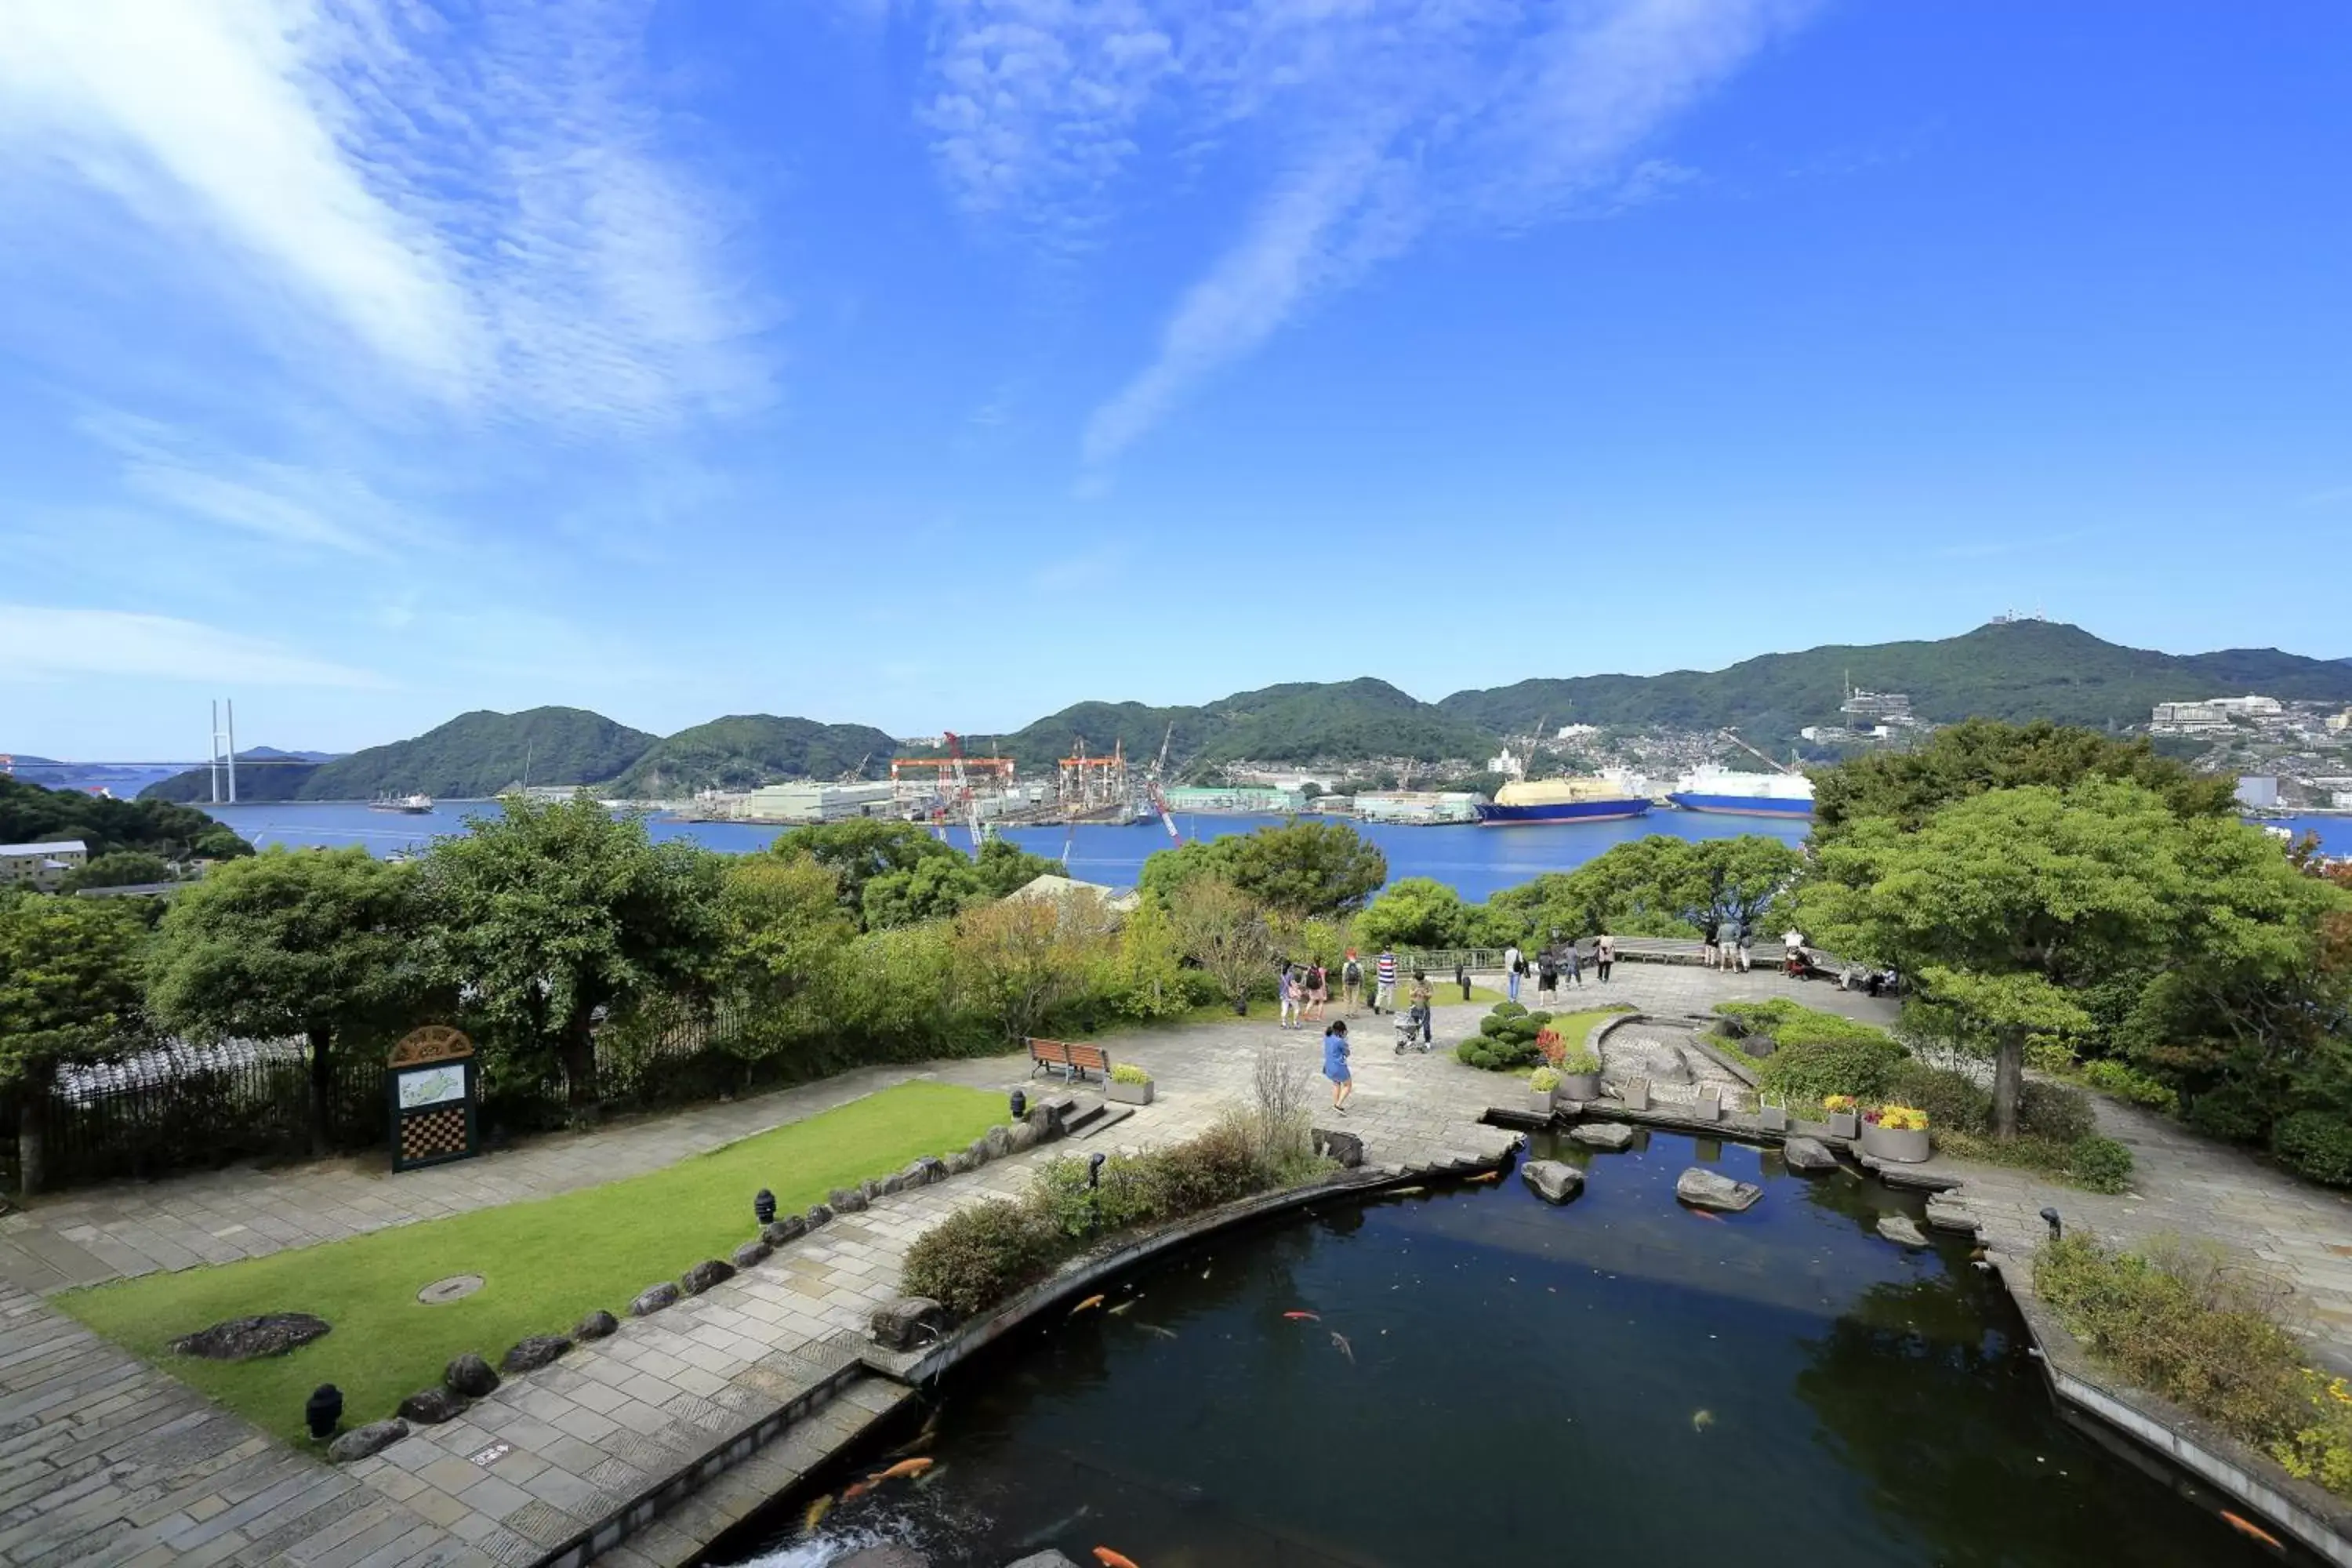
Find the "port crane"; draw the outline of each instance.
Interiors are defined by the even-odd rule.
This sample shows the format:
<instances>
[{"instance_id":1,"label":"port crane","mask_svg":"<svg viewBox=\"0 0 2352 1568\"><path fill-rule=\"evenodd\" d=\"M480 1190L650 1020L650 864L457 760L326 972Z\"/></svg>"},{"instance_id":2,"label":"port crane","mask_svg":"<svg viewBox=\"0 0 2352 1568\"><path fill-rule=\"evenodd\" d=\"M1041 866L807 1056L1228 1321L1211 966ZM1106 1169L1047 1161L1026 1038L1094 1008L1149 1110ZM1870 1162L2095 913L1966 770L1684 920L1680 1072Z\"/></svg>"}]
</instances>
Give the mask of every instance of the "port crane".
<instances>
[{"instance_id":1,"label":"port crane","mask_svg":"<svg viewBox=\"0 0 2352 1568\"><path fill-rule=\"evenodd\" d=\"M1165 772L1174 725L1172 721L1167 729L1158 757L1146 778L1147 793L1173 844L1181 848L1183 839L1175 823L1161 784Z\"/></svg>"},{"instance_id":2,"label":"port crane","mask_svg":"<svg viewBox=\"0 0 2352 1568\"><path fill-rule=\"evenodd\" d=\"M1720 737L1729 741L1775 771L1786 774L1795 774L1799 770L1778 761L1743 739L1733 729L1726 728L1717 731Z\"/></svg>"}]
</instances>

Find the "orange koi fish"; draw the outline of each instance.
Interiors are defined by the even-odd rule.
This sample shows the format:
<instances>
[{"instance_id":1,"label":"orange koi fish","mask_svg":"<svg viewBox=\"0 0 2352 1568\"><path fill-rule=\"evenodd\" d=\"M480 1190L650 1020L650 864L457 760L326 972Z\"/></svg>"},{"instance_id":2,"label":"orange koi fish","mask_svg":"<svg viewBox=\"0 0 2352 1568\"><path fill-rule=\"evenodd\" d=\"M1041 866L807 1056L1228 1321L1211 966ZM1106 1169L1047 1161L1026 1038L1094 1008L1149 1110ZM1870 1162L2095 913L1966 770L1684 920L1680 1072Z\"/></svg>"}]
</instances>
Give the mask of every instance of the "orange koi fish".
<instances>
[{"instance_id":1,"label":"orange koi fish","mask_svg":"<svg viewBox=\"0 0 2352 1568\"><path fill-rule=\"evenodd\" d=\"M2231 1510L2221 1510L2219 1516L2236 1531L2273 1549L2283 1550L2283 1543L2273 1535Z\"/></svg>"},{"instance_id":2,"label":"orange koi fish","mask_svg":"<svg viewBox=\"0 0 2352 1568\"><path fill-rule=\"evenodd\" d=\"M804 1532L814 1533L833 1506L834 1500L829 1493L814 1500L805 1511L803 1522Z\"/></svg>"},{"instance_id":3,"label":"orange koi fish","mask_svg":"<svg viewBox=\"0 0 2352 1568\"><path fill-rule=\"evenodd\" d=\"M876 1486L891 1479L920 1474L932 1467L935 1461L928 1458L909 1458L868 1477L868 1485Z\"/></svg>"},{"instance_id":4,"label":"orange koi fish","mask_svg":"<svg viewBox=\"0 0 2352 1568\"><path fill-rule=\"evenodd\" d=\"M841 1494L842 1500L845 1501L853 1500L872 1489L871 1482L856 1482L844 1489Z\"/></svg>"},{"instance_id":5,"label":"orange koi fish","mask_svg":"<svg viewBox=\"0 0 2352 1568\"><path fill-rule=\"evenodd\" d=\"M1704 1221L1715 1223L1725 1223L1723 1216L1719 1214L1705 1209L1691 1208L1687 1210L1695 1218Z\"/></svg>"},{"instance_id":6,"label":"orange koi fish","mask_svg":"<svg viewBox=\"0 0 2352 1568\"><path fill-rule=\"evenodd\" d=\"M1319 1321L1319 1316L1316 1312L1302 1310L1286 1311L1281 1315L1287 1321Z\"/></svg>"},{"instance_id":7,"label":"orange koi fish","mask_svg":"<svg viewBox=\"0 0 2352 1568\"><path fill-rule=\"evenodd\" d=\"M1073 1317L1089 1309L1100 1307L1107 1298L1101 1294L1096 1294L1086 1299L1074 1307L1069 1316Z\"/></svg>"},{"instance_id":8,"label":"orange koi fish","mask_svg":"<svg viewBox=\"0 0 2352 1568\"><path fill-rule=\"evenodd\" d=\"M1098 1546L1093 1549L1093 1555L1104 1568L1138 1568L1137 1564L1123 1554L1106 1546Z\"/></svg>"},{"instance_id":9,"label":"orange koi fish","mask_svg":"<svg viewBox=\"0 0 2352 1568\"><path fill-rule=\"evenodd\" d=\"M1490 1171L1472 1176L1467 1179L1471 1184L1484 1184L1496 1182L1499 1179L1500 1172Z\"/></svg>"}]
</instances>

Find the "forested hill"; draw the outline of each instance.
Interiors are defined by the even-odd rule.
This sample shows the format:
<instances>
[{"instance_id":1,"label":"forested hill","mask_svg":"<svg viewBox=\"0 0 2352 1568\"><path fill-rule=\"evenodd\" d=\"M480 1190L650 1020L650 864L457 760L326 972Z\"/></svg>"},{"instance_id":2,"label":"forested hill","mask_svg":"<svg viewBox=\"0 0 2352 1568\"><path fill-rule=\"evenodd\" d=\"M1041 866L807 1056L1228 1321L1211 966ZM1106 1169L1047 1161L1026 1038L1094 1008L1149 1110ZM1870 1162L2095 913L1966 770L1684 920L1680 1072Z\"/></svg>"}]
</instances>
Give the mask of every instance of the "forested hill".
<instances>
[{"instance_id":1,"label":"forested hill","mask_svg":"<svg viewBox=\"0 0 2352 1568\"><path fill-rule=\"evenodd\" d=\"M600 784L620 773L655 744L657 738L580 709L547 707L509 714L481 710L466 713L416 738L364 750L309 769L286 765L239 771L240 799L361 800L417 793L449 798L485 798L525 780L536 784ZM197 768L142 792L144 799L193 800L209 798L209 775Z\"/></svg>"},{"instance_id":2,"label":"forested hill","mask_svg":"<svg viewBox=\"0 0 2352 1568\"><path fill-rule=\"evenodd\" d=\"M829 725L801 718L738 714L684 730L656 743L613 783L610 793L630 798L673 798L702 789L747 790L781 778L885 778L898 743L886 732L863 725Z\"/></svg>"},{"instance_id":3,"label":"forested hill","mask_svg":"<svg viewBox=\"0 0 2352 1568\"><path fill-rule=\"evenodd\" d=\"M1988 625L1949 639L1823 647L1751 658L1716 672L1677 671L1653 677L1613 675L1528 680L1502 688L1454 693L1436 705L1451 716L1496 732L1574 723L1712 728L1732 724L1754 740L1785 742L1803 725L1836 723L1845 682L1874 690L1906 692L1918 717L1941 723L1977 715L2013 721L2041 719L2100 727L2145 723L2156 702L2255 692L2287 700L2352 701L2352 662L2312 658L2269 649L2240 649L2186 656L2120 647L2066 624L2032 621Z\"/></svg>"},{"instance_id":4,"label":"forested hill","mask_svg":"<svg viewBox=\"0 0 2352 1568\"><path fill-rule=\"evenodd\" d=\"M227 858L252 853L252 846L203 812L159 800L120 801L73 790L54 790L0 774L0 843L37 843L80 839L91 858L115 851L139 850L171 860L188 858Z\"/></svg>"}]
</instances>

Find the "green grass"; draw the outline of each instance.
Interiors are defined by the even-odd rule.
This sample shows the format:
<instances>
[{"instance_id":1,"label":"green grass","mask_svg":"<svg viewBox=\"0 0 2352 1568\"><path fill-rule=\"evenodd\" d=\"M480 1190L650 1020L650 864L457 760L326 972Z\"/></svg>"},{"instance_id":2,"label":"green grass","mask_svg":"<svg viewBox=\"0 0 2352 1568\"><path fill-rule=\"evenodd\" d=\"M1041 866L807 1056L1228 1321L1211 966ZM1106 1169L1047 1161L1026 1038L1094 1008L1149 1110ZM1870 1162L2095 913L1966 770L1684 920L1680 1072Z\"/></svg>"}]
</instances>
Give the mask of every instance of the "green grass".
<instances>
[{"instance_id":1,"label":"green grass","mask_svg":"<svg viewBox=\"0 0 2352 1568\"><path fill-rule=\"evenodd\" d=\"M822 1200L829 1190L898 1169L918 1156L958 1149L1003 1119L1004 1100L990 1091L913 1081L657 1171L555 1197L488 1209L244 1261L106 1285L57 1298L60 1308L280 1436L302 1442L301 1403L318 1384L335 1383L346 1395L346 1426L389 1415L405 1394L437 1383L447 1359L471 1350L495 1362L526 1334L568 1331L593 1308L623 1312L635 1293L753 1236L752 1194L767 1186L786 1214ZM168 1354L170 1340L226 1319L273 1311L311 1311L333 1325L330 1334L286 1356L234 1365ZM415 1299L423 1286L460 1272L483 1275L485 1287L459 1302L426 1307Z\"/></svg>"},{"instance_id":2,"label":"green grass","mask_svg":"<svg viewBox=\"0 0 2352 1568\"><path fill-rule=\"evenodd\" d=\"M1588 1046L1591 1032L1603 1021L1622 1016L1629 1008L1618 1006L1588 1011L1555 1014L1548 1026L1558 1034L1565 1049L1570 1051Z\"/></svg>"}]
</instances>

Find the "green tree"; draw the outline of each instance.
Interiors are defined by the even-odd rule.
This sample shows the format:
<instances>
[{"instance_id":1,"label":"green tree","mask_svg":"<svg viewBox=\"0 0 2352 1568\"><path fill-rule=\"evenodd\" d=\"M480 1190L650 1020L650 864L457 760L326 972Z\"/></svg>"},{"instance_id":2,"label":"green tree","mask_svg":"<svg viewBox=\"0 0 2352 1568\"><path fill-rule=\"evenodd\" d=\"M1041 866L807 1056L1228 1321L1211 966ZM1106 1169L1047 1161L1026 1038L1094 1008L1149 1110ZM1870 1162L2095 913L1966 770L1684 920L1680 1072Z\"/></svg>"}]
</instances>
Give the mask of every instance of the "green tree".
<instances>
[{"instance_id":1,"label":"green tree","mask_svg":"<svg viewBox=\"0 0 2352 1568\"><path fill-rule=\"evenodd\" d=\"M59 891L70 893L85 889L128 887L167 882L173 879L172 867L160 856L139 850L118 850L93 857L62 881Z\"/></svg>"},{"instance_id":2,"label":"green tree","mask_svg":"<svg viewBox=\"0 0 2352 1568\"><path fill-rule=\"evenodd\" d=\"M1354 933L1361 944L1374 950L1393 946L1412 950L1500 945L1519 935L1519 920L1479 904L1465 902L1451 886L1429 878L1406 878L1388 884L1354 922Z\"/></svg>"},{"instance_id":3,"label":"green tree","mask_svg":"<svg viewBox=\"0 0 2352 1568\"><path fill-rule=\"evenodd\" d=\"M1016 1043L1033 1034L1064 1008L1079 1000L1113 952L1113 925L1100 896L1087 889L1076 889L1058 897L1008 898L973 906L956 920L950 946L953 983L965 1006L993 1023L1006 1041Z\"/></svg>"},{"instance_id":4,"label":"green tree","mask_svg":"<svg viewBox=\"0 0 2352 1568\"><path fill-rule=\"evenodd\" d=\"M140 1026L141 952L146 931L134 913L118 901L46 898L0 899L0 1086L20 1085L17 1136L21 1189L28 1194L41 1190L46 1178L43 1133L49 1086L59 1065L103 1058Z\"/></svg>"},{"instance_id":5,"label":"green tree","mask_svg":"<svg viewBox=\"0 0 2352 1568\"><path fill-rule=\"evenodd\" d=\"M822 1002L833 987L841 959L856 932L856 924L838 906L836 881L832 872L808 856L746 855L726 862L719 908L722 948L720 990L744 1010L742 1027L725 1037L725 1046L743 1060L748 1077L755 1061L772 1055L814 1029Z\"/></svg>"},{"instance_id":6,"label":"green tree","mask_svg":"<svg viewBox=\"0 0 2352 1568\"><path fill-rule=\"evenodd\" d=\"M1358 911L1388 878L1385 855L1346 823L1294 819L1245 835L1231 835L1158 852L1148 858L1138 882L1146 892L1166 899L1197 878L1213 877L1228 882L1262 909L1298 918L1349 914Z\"/></svg>"},{"instance_id":7,"label":"green tree","mask_svg":"<svg viewBox=\"0 0 2352 1568\"><path fill-rule=\"evenodd\" d=\"M295 850L280 847L223 866L176 895L158 929L148 993L148 1008L163 1026L198 1038L301 1037L309 1060L310 1142L315 1154L328 1152L335 1068L356 1037L383 1023L415 995L414 876L410 868L380 862L362 848Z\"/></svg>"},{"instance_id":8,"label":"green tree","mask_svg":"<svg viewBox=\"0 0 2352 1568\"><path fill-rule=\"evenodd\" d=\"M1622 935L1695 937L1708 919L1730 925L1761 925L1804 865L1802 854L1777 839L1759 835L1696 841L1654 835L1618 845L1571 872L1549 873L1493 896L1488 906L1512 921L1517 935L1547 938L1553 930L1570 937L1589 935L1603 928Z\"/></svg>"},{"instance_id":9,"label":"green tree","mask_svg":"<svg viewBox=\"0 0 2352 1568\"><path fill-rule=\"evenodd\" d=\"M496 1033L507 1070L542 1079L559 1067L575 1107L598 1098L593 1034L598 1015L659 991L708 985L717 965L721 858L678 839L653 845L640 817L615 817L583 795L558 805L539 805L516 796L501 801L502 816L468 818L471 833L436 841L425 860L429 958L438 973L460 986Z\"/></svg>"},{"instance_id":10,"label":"green tree","mask_svg":"<svg viewBox=\"0 0 2352 1568\"><path fill-rule=\"evenodd\" d=\"M957 853L926 858L908 868L886 871L868 879L865 886L860 910L865 930L876 931L952 917L965 908L988 899L973 864Z\"/></svg>"},{"instance_id":11,"label":"green tree","mask_svg":"<svg viewBox=\"0 0 2352 1568\"><path fill-rule=\"evenodd\" d=\"M781 856L808 855L835 875L842 907L855 918L864 921L867 883L891 872L908 872L925 862L958 863L969 868L971 861L953 847L937 839L917 824L866 818L852 819L791 829L774 840L769 852Z\"/></svg>"},{"instance_id":12,"label":"green tree","mask_svg":"<svg viewBox=\"0 0 2352 1568\"><path fill-rule=\"evenodd\" d=\"M1990 791L2033 785L2064 788L2093 778L2135 783L2161 795L2170 808L2183 817L2233 816L2233 777L2195 774L2185 763L2158 755L2148 740L2119 741L2094 731L2040 721L2019 725L1978 717L1939 731L1925 744L1907 752L1872 752L1815 774L1815 840L1825 844L1864 819L1891 819L1903 828L1916 828L1943 805Z\"/></svg>"},{"instance_id":13,"label":"green tree","mask_svg":"<svg viewBox=\"0 0 2352 1568\"><path fill-rule=\"evenodd\" d=\"M1272 978L1272 966L1279 950L1265 913L1233 884L1213 875L1185 880L1168 905L1182 951L1213 979L1236 1013L1245 1015L1250 995Z\"/></svg>"},{"instance_id":14,"label":"green tree","mask_svg":"<svg viewBox=\"0 0 2352 1568\"><path fill-rule=\"evenodd\" d=\"M1011 895L1043 875L1062 873L1062 863L1024 850L1009 840L994 837L982 843L972 865L978 886L986 897L999 899Z\"/></svg>"}]
</instances>

